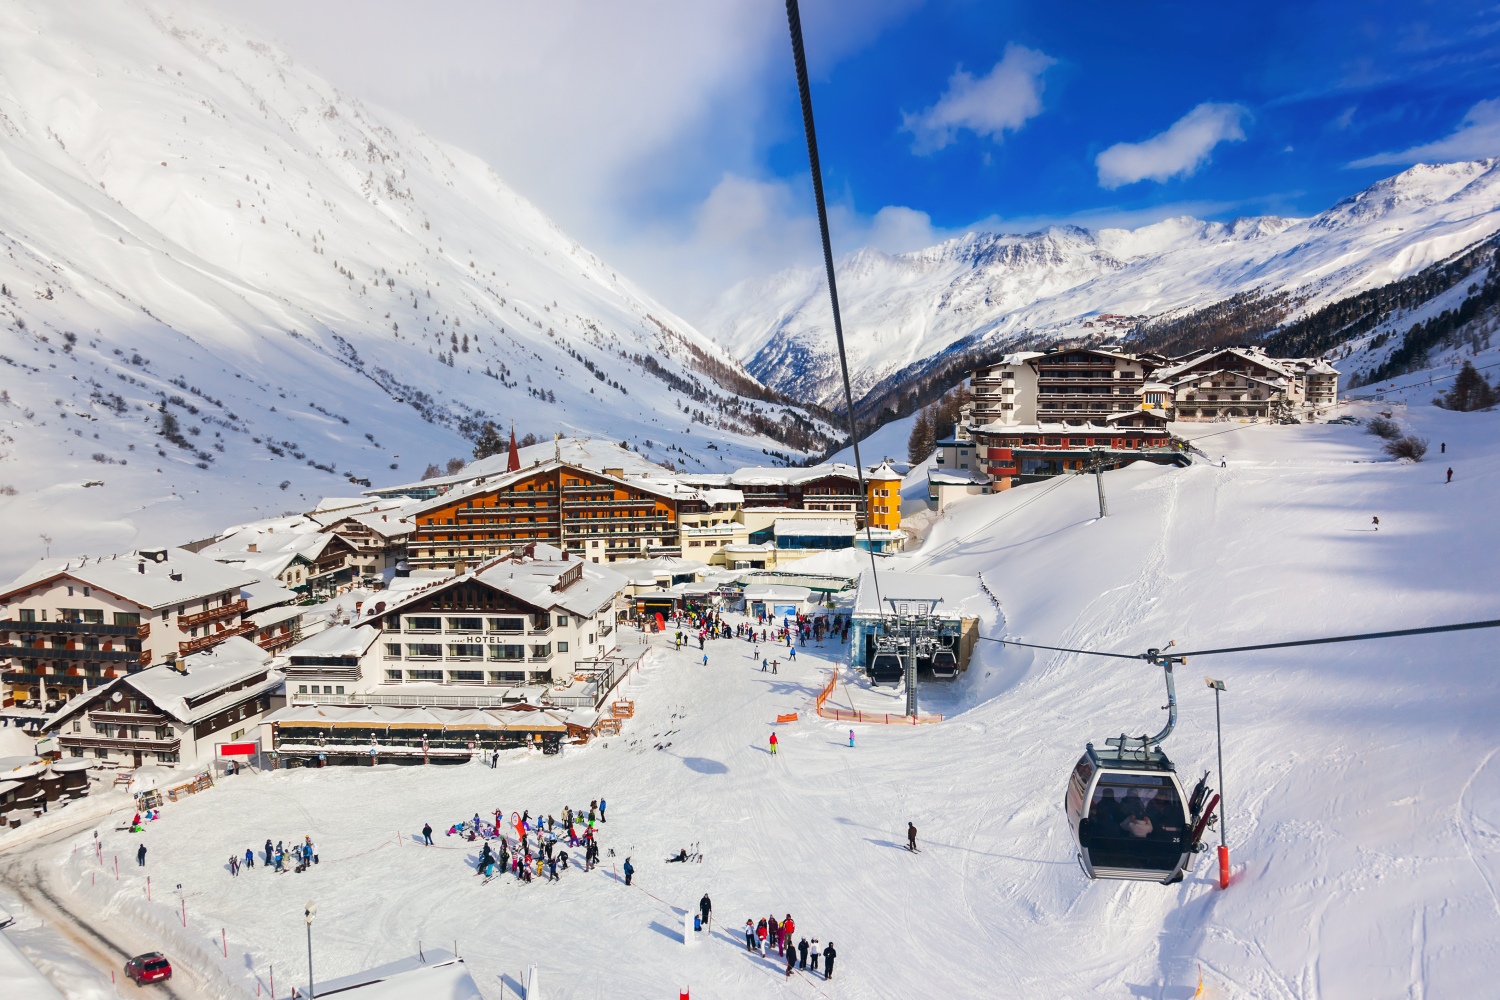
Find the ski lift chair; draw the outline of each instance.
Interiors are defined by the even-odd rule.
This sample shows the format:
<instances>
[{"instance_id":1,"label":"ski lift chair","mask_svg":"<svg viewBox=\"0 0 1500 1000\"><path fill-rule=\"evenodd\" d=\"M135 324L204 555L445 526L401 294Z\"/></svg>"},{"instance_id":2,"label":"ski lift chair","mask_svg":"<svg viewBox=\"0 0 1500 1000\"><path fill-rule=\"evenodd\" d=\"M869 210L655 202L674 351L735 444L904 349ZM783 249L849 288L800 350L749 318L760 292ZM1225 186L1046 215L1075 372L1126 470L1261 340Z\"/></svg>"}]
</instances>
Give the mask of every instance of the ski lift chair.
<instances>
[{"instance_id":1,"label":"ski lift chair","mask_svg":"<svg viewBox=\"0 0 1500 1000\"><path fill-rule=\"evenodd\" d=\"M931 663L932 675L937 679L953 679L957 677L959 671L956 657L952 650L944 648L935 651L932 656Z\"/></svg>"}]
</instances>

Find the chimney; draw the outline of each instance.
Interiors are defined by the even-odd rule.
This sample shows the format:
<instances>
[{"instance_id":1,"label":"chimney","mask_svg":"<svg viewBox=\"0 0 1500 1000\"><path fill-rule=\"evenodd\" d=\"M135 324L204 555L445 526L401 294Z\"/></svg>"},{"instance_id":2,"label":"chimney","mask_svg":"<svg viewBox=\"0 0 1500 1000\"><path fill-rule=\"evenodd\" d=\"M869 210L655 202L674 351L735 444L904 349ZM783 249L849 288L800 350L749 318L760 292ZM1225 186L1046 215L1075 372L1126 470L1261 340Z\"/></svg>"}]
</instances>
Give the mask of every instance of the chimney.
<instances>
[{"instance_id":1,"label":"chimney","mask_svg":"<svg viewBox=\"0 0 1500 1000\"><path fill-rule=\"evenodd\" d=\"M247 552L254 553L258 552L258 544L253 542L248 544L247 548Z\"/></svg>"},{"instance_id":2,"label":"chimney","mask_svg":"<svg viewBox=\"0 0 1500 1000\"><path fill-rule=\"evenodd\" d=\"M179 582L183 579L181 571L173 571L168 574L170 579L175 582Z\"/></svg>"},{"instance_id":3,"label":"chimney","mask_svg":"<svg viewBox=\"0 0 1500 1000\"><path fill-rule=\"evenodd\" d=\"M142 562L138 562L138 573L145 574L145 564L142 560Z\"/></svg>"}]
</instances>

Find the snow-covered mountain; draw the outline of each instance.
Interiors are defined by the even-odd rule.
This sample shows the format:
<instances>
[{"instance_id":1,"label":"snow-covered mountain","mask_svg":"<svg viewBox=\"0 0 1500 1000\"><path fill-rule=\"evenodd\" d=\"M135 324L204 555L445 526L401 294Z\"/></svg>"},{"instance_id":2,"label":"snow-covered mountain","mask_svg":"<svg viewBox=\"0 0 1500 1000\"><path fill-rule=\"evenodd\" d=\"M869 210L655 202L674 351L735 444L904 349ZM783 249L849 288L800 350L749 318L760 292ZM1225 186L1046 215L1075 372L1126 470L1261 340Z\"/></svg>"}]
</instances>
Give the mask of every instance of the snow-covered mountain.
<instances>
[{"instance_id":1,"label":"snow-covered mountain","mask_svg":"<svg viewBox=\"0 0 1500 1000\"><path fill-rule=\"evenodd\" d=\"M1197 308L1251 289L1292 291L1299 305L1292 317L1336 299L1407 276L1500 230L1500 161L1489 159L1431 166L1421 164L1371 187L1311 218L1254 217L1222 223L1179 217L1134 230L1057 227L1024 235L973 233L924 250L894 255L866 249L845 256L838 265L839 293L857 397L897 373L918 372L947 352L1019 341L1126 332L1141 318ZM841 403L825 282L821 269L806 269L741 284L723 294L702 326L768 385L802 399Z\"/></svg>"},{"instance_id":2,"label":"snow-covered mountain","mask_svg":"<svg viewBox=\"0 0 1500 1000\"><path fill-rule=\"evenodd\" d=\"M468 455L475 429L486 419L546 438L555 432L623 439L653 458L708 437L723 464L763 464L768 450L795 451L751 429L753 419L778 423L787 409L735 394L761 391L732 357L576 243L477 159L346 96L272 46L191 6L152 1L13 0L0 7L0 485L0 512L23 531L0 545L0 576L12 564L11 549L40 556L48 533L98 552L148 534L205 532L228 521L351 490L349 477L389 482L416 479L428 462ZM216 498L217 504L176 502L195 493Z\"/></svg>"}]
</instances>

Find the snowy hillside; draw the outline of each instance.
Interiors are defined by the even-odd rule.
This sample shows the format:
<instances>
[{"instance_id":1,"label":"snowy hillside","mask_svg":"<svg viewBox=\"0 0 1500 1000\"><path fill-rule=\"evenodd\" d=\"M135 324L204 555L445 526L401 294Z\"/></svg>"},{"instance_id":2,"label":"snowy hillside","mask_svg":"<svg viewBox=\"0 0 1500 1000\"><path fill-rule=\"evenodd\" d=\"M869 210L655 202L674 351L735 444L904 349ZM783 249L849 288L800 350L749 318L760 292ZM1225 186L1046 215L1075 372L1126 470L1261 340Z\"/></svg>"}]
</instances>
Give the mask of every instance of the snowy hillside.
<instances>
[{"instance_id":1,"label":"snowy hillside","mask_svg":"<svg viewBox=\"0 0 1500 1000\"><path fill-rule=\"evenodd\" d=\"M0 7L0 485L0 514L25 528L0 541L0 577L41 554L48 533L71 554L127 547L140 535L175 542L260 511L301 508L321 494L349 492L349 477L389 482L415 479L429 462L469 456L469 440L486 418L548 440L555 431L627 440L648 456L666 457L668 446L713 440L725 465L765 462L767 450L796 451L751 429L780 423L784 408L742 398L714 381L759 391L728 355L579 246L477 159L349 98L269 45L184 4L15 1Z\"/></svg>"},{"instance_id":2,"label":"snowy hillside","mask_svg":"<svg viewBox=\"0 0 1500 1000\"><path fill-rule=\"evenodd\" d=\"M1181 217L1132 230L1057 227L1026 235L972 234L920 251L896 255L865 249L846 256L839 265L839 292L857 396L911 365L917 371L946 352L983 345L997 347L1022 339L1124 334L1141 318L1204 306L1245 290L1291 291L1303 312L1341 297L1409 275L1500 230L1500 160L1419 166L1387 179L1309 219L1246 218L1223 224ZM703 327L771 387L823 403L836 402L838 386L823 272L809 268L734 287L717 302Z\"/></svg>"},{"instance_id":3,"label":"snowy hillside","mask_svg":"<svg viewBox=\"0 0 1500 1000\"><path fill-rule=\"evenodd\" d=\"M315 898L318 978L337 976L454 939L488 997L514 996L520 971L534 961L552 998L652 998L690 987L693 997L1088 997L1186 1000L1203 974L1206 996L1230 1000L1487 996L1500 923L1494 888L1500 878L1500 694L1488 631L1189 659L1179 673L1182 720L1165 747L1189 780L1214 767L1214 704L1200 677L1224 678L1224 763L1234 884L1219 892L1211 853L1181 885L1084 882L1061 812L1066 776L1087 742L1161 725L1161 672L1140 663L981 645L976 665L954 686L923 685L923 708L950 716L934 727L860 726L850 749L847 726L815 718L811 701L845 648L807 645L775 675L761 674L745 643L727 639L675 653L663 635L625 691L637 708L623 735L551 758L509 753L499 767L355 768L238 777L174 805L140 837L98 824L106 867L90 861L89 829L3 862L23 885L45 877L59 901L127 948L163 947L204 996L249 996L273 964L280 990L306 976L302 904ZM922 550L888 561L894 567L983 577L1002 605L984 631L1035 642L1132 653L1173 640L1184 650L1496 617L1500 416L1414 406L1395 415L1447 452L1419 465L1388 462L1362 426L1192 427L1217 461L1179 470L1140 463L1105 476L1111 516L1098 521L1093 480L1077 477L962 501L943 515ZM557 884L473 877L474 849L441 831L478 811L556 813L607 796L601 869L565 872ZM791 912L802 934L837 943L839 972L829 985L744 951L744 919ZM323 861L307 875L228 874L223 859L264 839L315 841ZM692 949L681 944L682 912L710 893L715 929ZM188 927L181 926L176 892L144 893L144 876L184 889ZM777 713L794 711L802 720L778 727L780 755L763 751ZM667 855L699 842L702 865L664 864ZM922 854L902 850L907 821L918 826ZM429 821L439 847L423 850L412 838ZM127 863L142 840L152 852L144 872ZM638 870L630 890L617 877L627 855Z\"/></svg>"}]
</instances>

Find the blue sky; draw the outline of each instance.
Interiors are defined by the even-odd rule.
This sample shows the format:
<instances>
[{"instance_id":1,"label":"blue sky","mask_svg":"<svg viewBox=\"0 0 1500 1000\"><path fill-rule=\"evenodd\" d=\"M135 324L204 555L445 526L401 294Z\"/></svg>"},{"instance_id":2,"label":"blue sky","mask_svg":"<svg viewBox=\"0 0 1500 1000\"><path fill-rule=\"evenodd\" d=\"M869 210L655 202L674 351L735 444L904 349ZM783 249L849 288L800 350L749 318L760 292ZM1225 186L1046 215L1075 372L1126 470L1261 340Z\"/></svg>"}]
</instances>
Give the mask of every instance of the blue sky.
<instances>
[{"instance_id":1,"label":"blue sky","mask_svg":"<svg viewBox=\"0 0 1500 1000\"><path fill-rule=\"evenodd\" d=\"M1310 214L1410 164L1500 155L1500 5L1466 1L1220 4L1085 2L1019 5L982 0L804 0L803 11L837 249L911 250L976 227L1024 230L1057 222L1135 226L1173 215ZM733 282L816 262L819 253L783 8L776 0L551 0L546 4L427 0L419 19L405 0L210 0L231 16L249 19L334 82L484 157L571 233L692 320Z\"/></svg>"}]
</instances>

